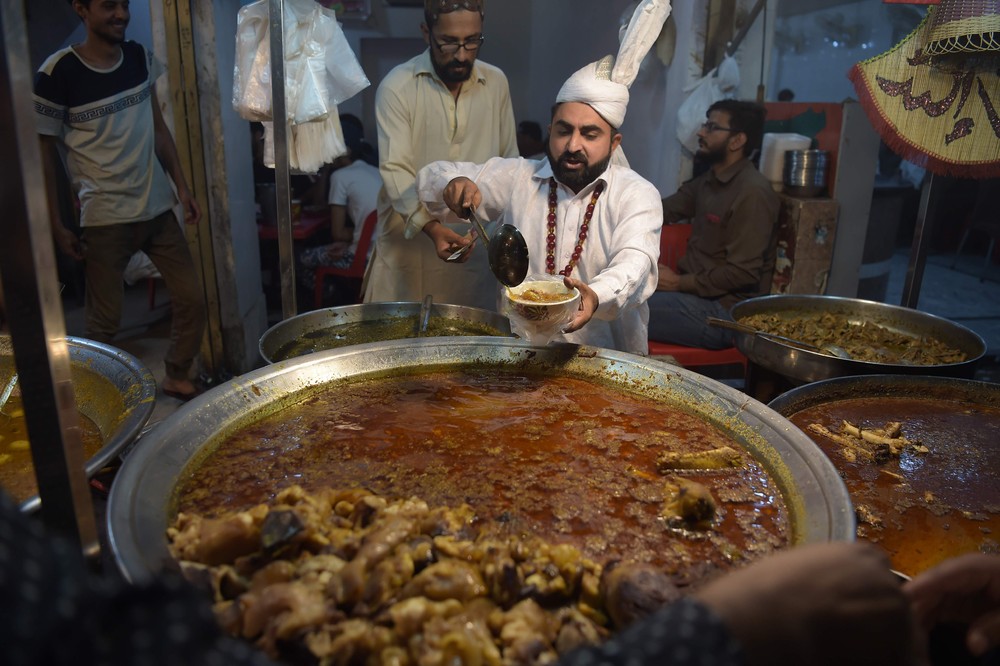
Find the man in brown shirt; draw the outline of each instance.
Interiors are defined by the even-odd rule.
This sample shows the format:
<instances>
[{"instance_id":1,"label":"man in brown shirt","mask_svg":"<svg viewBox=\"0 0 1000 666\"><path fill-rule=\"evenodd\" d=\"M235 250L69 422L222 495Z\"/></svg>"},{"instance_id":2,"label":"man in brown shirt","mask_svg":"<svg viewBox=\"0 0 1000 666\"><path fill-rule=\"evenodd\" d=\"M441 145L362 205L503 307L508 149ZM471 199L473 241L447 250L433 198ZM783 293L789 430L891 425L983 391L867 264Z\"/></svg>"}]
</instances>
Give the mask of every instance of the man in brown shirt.
<instances>
[{"instance_id":1,"label":"man in brown shirt","mask_svg":"<svg viewBox=\"0 0 1000 666\"><path fill-rule=\"evenodd\" d=\"M714 103L707 112L707 121L700 128L698 157L711 166L706 172L682 185L675 194L663 200L664 225L690 219L693 226L684 257L679 260L677 272L660 263L657 291L648 300L650 311L649 338L654 341L714 349L733 346L732 332L706 324L707 316L731 319L729 308L740 300L769 293L775 260L775 238L779 209L779 199L768 180L756 170L749 158L761 144L766 111L760 104L727 99Z\"/></svg>"}]
</instances>

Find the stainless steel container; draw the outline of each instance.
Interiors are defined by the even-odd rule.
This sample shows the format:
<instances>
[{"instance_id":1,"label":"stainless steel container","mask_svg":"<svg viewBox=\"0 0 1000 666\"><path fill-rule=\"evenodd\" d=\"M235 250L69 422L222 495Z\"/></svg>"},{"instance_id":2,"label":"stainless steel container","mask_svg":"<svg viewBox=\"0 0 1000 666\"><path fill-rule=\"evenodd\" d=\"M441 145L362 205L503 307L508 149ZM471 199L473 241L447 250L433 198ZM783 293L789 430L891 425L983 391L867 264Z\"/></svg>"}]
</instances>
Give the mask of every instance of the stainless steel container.
<instances>
[{"instance_id":1,"label":"stainless steel container","mask_svg":"<svg viewBox=\"0 0 1000 666\"><path fill-rule=\"evenodd\" d=\"M264 332L259 341L259 352L264 360L271 363L288 358L288 354L282 352L290 345L311 337L318 338L334 327L363 322L375 323L396 318L412 319L415 324L422 308L420 302L377 302L320 309L304 313L279 322ZM430 310L431 320L453 320L458 324L465 323L491 327L507 337L511 335L510 323L507 318L496 312L483 309L457 305L433 303ZM381 340L367 340L364 342L377 342Z\"/></svg>"},{"instance_id":2,"label":"stainless steel container","mask_svg":"<svg viewBox=\"0 0 1000 666\"><path fill-rule=\"evenodd\" d=\"M985 341L973 331L952 321L913 309L876 302L842 297L809 295L769 295L745 300L731 307L731 315L738 321L746 317L760 314L792 317L826 312L854 323L870 322L897 332L917 337L932 337L964 352L967 360L959 363L931 365L911 365L873 362L838 358L823 353L803 350L765 337L749 335L737 335L736 346L751 362L799 384L848 375L889 374L917 374L971 378L986 351Z\"/></svg>"},{"instance_id":3,"label":"stainless steel container","mask_svg":"<svg viewBox=\"0 0 1000 666\"><path fill-rule=\"evenodd\" d=\"M183 406L140 440L119 471L109 497L107 523L111 550L122 573L131 581L140 580L173 565L165 538L174 490L185 467L205 455L228 434L301 399L314 390L342 380L371 375L381 376L473 366L548 373L566 373L607 383L694 411L719 427L754 456L782 488L791 515L793 539L799 543L854 539L854 513L845 487L833 466L806 435L766 406L725 385L688 370L637 356L608 350L570 345L528 347L515 340L491 337L442 337L374 343L315 353L266 366L218 386Z\"/></svg>"},{"instance_id":4,"label":"stainless steel container","mask_svg":"<svg viewBox=\"0 0 1000 666\"><path fill-rule=\"evenodd\" d=\"M137 439L152 413L155 405L156 382L150 371L136 358L123 350L101 343L83 338L67 337L74 397L79 412L96 424L103 438L103 445L93 457L86 461L85 473L91 477ZM14 351L10 336L0 336L0 367L14 368ZM37 495L21 503L21 510L30 512L37 510L42 504Z\"/></svg>"},{"instance_id":5,"label":"stainless steel container","mask_svg":"<svg viewBox=\"0 0 1000 666\"><path fill-rule=\"evenodd\" d=\"M787 150L784 155L783 178L784 191L792 196L807 197L816 197L825 195L827 190L828 174L829 152L824 150L809 149L811 150Z\"/></svg>"}]
</instances>

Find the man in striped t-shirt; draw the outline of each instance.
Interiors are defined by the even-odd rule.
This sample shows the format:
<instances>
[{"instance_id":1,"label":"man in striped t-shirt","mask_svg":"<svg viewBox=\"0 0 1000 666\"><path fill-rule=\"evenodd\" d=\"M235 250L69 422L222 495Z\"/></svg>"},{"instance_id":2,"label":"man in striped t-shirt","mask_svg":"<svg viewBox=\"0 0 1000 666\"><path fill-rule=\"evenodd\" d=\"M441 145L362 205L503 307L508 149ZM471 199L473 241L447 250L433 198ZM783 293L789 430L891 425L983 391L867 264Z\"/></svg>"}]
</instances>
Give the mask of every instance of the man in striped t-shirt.
<instances>
[{"instance_id":1,"label":"man in striped t-shirt","mask_svg":"<svg viewBox=\"0 0 1000 666\"><path fill-rule=\"evenodd\" d=\"M163 277L171 297L172 313L171 342L165 358L166 375L162 388L166 394L186 401L198 393L189 375L205 329L206 316L203 293L184 233L172 211L178 199L183 206L186 224L198 224L201 214L182 173L176 147L159 109L153 84L164 68L142 45L124 39L129 19L129 0L70 0L87 30L85 42L62 49L48 58L36 75L34 102L49 184L59 163L57 146L61 143L72 185L80 204L80 238L60 223L53 222L55 244L70 257L85 261L86 291L86 337L109 343L118 331L122 311L124 270L133 253L144 250Z\"/></svg>"}]
</instances>

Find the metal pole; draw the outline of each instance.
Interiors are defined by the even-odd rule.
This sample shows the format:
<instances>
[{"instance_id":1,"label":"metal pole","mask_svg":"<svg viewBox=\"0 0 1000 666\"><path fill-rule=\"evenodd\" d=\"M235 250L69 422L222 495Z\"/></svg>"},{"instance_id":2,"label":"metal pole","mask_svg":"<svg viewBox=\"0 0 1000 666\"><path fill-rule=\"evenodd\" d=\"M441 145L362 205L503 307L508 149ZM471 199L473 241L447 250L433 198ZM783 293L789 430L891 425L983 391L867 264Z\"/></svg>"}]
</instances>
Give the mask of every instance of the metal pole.
<instances>
[{"instance_id":1,"label":"metal pole","mask_svg":"<svg viewBox=\"0 0 1000 666\"><path fill-rule=\"evenodd\" d=\"M297 314L294 260L294 246L292 232L288 137L289 129L286 110L283 36L285 0L269 0L269 22L272 88L272 114L273 122L278 243L283 318L287 319Z\"/></svg>"},{"instance_id":2,"label":"metal pole","mask_svg":"<svg viewBox=\"0 0 1000 666\"><path fill-rule=\"evenodd\" d=\"M933 225L933 220L928 221L933 187L934 175L928 172L922 184L920 200L915 225L915 229L910 258L903 290L901 304L905 307L916 309L919 300L919 296L930 237Z\"/></svg>"},{"instance_id":3,"label":"metal pole","mask_svg":"<svg viewBox=\"0 0 1000 666\"><path fill-rule=\"evenodd\" d=\"M0 248L0 270L34 465L42 504L42 518L48 526L78 543L86 556L94 558L99 550L94 513L85 472L83 451L73 389L63 313L59 290L40 146L31 103L33 88L22 0L1 0L0 25L3 43L0 53L0 158L7 167L0 183L0 208L4 215L4 236Z\"/></svg>"}]
</instances>

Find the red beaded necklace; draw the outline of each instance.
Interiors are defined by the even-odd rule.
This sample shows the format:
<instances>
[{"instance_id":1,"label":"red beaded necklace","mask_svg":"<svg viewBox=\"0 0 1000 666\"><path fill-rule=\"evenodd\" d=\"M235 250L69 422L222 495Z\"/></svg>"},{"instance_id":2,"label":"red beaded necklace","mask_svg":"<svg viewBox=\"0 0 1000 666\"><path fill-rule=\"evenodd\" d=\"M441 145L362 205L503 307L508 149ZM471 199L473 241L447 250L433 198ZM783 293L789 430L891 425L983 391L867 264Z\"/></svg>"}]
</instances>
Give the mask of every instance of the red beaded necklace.
<instances>
[{"instance_id":1,"label":"red beaded necklace","mask_svg":"<svg viewBox=\"0 0 1000 666\"><path fill-rule=\"evenodd\" d=\"M554 178L549 178L548 212L547 221L546 269L548 274L555 274L556 221L557 201L557 184ZM604 182L600 181L594 189L581 226L578 240L570 260L564 269L558 272L561 275L569 277L582 254L583 246L588 234L589 225L595 209L597 201L604 189Z\"/></svg>"}]
</instances>

